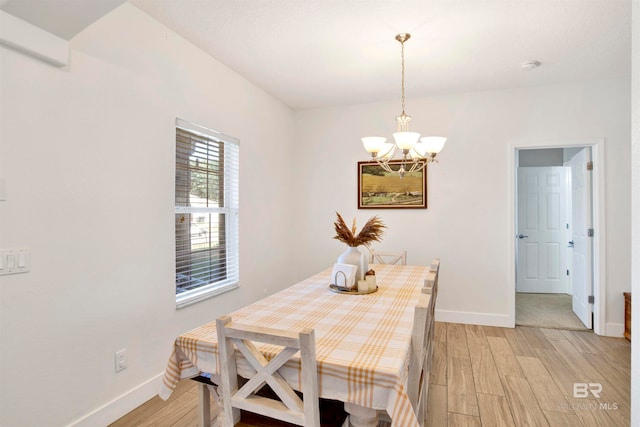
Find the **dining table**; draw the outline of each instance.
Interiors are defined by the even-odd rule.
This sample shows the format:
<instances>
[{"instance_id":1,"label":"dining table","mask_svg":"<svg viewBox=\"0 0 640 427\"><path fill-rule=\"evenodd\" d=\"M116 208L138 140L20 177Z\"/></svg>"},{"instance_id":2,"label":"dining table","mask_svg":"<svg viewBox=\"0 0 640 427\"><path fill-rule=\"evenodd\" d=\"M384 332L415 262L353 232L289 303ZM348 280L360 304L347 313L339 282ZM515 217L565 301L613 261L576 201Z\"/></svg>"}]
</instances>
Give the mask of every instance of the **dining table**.
<instances>
[{"instance_id":1,"label":"dining table","mask_svg":"<svg viewBox=\"0 0 640 427\"><path fill-rule=\"evenodd\" d=\"M344 402L351 426L371 426L377 424L379 414L386 412L393 427L414 427L420 425L407 393L408 366L415 307L430 266L392 265L374 264L369 267L375 271L377 291L364 294L339 293L329 287L333 283L332 268L328 268L281 291L227 314L236 323L286 330L310 328L315 331L319 397ZM166 400L181 379L190 378L206 373L216 377L220 373L216 326L213 320L179 336L175 340L163 378L159 396ZM300 390L299 366L288 363L278 371L294 389ZM238 372L243 377L243 370L252 369L238 359Z\"/></svg>"}]
</instances>

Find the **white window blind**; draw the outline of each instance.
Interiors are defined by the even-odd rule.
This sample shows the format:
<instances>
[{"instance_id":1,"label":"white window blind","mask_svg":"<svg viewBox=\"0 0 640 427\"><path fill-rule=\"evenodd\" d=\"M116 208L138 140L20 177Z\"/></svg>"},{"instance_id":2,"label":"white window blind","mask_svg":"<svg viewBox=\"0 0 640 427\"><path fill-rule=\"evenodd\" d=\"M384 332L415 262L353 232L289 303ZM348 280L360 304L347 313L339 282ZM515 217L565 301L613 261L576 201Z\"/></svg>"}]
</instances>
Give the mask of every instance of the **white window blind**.
<instances>
[{"instance_id":1,"label":"white window blind","mask_svg":"<svg viewBox=\"0 0 640 427\"><path fill-rule=\"evenodd\" d=\"M238 216L239 194L239 140L177 118L176 123L175 223L176 261L176 301L178 308L237 287L239 280Z\"/></svg>"}]
</instances>

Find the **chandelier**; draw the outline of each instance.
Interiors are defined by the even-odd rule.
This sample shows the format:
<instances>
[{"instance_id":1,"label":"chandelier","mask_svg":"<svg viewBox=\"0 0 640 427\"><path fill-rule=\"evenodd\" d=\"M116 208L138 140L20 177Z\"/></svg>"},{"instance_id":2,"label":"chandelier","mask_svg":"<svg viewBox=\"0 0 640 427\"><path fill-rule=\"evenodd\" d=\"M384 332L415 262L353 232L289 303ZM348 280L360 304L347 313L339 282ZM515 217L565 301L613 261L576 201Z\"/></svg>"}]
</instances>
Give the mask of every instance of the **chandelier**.
<instances>
[{"instance_id":1,"label":"chandelier","mask_svg":"<svg viewBox=\"0 0 640 427\"><path fill-rule=\"evenodd\" d=\"M394 38L401 43L402 69L401 90L402 102L402 114L396 117L397 130L393 135L395 143L388 143L385 137L372 136L362 138L364 148L385 171L391 173L396 173L402 178L407 173L420 171L430 162L437 162L436 156L443 148L446 141L446 137L430 136L421 138L419 133L409 131L409 123L412 118L405 113L405 79L404 44L410 37L410 33L400 33ZM394 161L395 154L401 149L402 159ZM396 169L391 167L397 165Z\"/></svg>"}]
</instances>

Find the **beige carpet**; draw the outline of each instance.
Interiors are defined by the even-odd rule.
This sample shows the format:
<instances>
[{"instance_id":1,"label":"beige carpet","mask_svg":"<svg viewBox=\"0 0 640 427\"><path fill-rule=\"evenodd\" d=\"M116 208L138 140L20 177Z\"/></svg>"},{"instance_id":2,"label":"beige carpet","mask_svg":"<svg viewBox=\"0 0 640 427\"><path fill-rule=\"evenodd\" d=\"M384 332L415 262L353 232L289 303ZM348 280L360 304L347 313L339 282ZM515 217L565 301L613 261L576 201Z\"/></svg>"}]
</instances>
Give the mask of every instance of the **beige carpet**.
<instances>
[{"instance_id":1,"label":"beige carpet","mask_svg":"<svg viewBox=\"0 0 640 427\"><path fill-rule=\"evenodd\" d=\"M575 314L572 310L572 299L570 295L560 294L522 293L516 293L516 325L558 329L577 330L586 330L584 325Z\"/></svg>"}]
</instances>

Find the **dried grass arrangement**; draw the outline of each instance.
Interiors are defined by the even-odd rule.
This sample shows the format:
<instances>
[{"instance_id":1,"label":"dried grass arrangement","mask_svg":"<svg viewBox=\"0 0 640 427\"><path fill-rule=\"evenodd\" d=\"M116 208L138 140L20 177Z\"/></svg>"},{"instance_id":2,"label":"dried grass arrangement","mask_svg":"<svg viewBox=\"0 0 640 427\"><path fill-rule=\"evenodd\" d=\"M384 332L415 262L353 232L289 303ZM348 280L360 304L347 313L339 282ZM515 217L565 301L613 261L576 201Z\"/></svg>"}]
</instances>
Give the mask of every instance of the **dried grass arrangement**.
<instances>
[{"instance_id":1,"label":"dried grass arrangement","mask_svg":"<svg viewBox=\"0 0 640 427\"><path fill-rule=\"evenodd\" d=\"M357 247L363 245L369 248L372 242L380 242L383 234L383 231L386 227L378 216L371 217L356 236L356 221L354 217L351 229L347 226L342 216L336 211L337 219L334 223L336 234L334 238L346 244L351 247Z\"/></svg>"}]
</instances>

